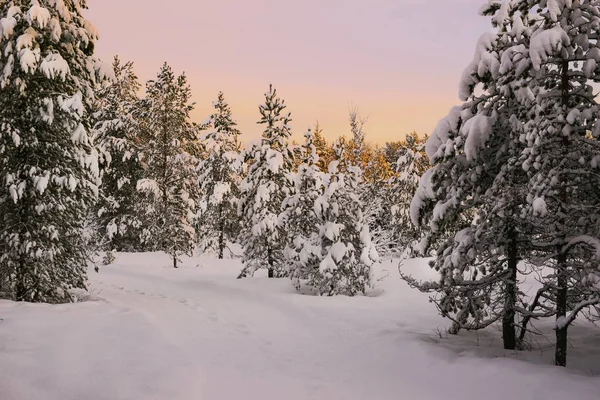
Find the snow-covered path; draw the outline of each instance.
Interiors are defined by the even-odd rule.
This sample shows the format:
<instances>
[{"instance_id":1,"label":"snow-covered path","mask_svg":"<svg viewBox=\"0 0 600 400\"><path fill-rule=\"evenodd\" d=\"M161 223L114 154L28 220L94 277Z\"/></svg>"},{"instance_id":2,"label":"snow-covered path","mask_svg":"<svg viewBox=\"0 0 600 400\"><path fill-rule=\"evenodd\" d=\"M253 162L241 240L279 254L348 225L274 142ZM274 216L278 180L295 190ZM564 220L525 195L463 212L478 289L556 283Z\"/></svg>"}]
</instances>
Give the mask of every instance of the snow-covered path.
<instances>
[{"instance_id":1,"label":"snow-covered path","mask_svg":"<svg viewBox=\"0 0 600 400\"><path fill-rule=\"evenodd\" d=\"M538 366L506 358L478 358L459 355L422 339L424 334L439 325L440 321L428 307L426 298L411 291L391 289L400 286L396 276L390 276L386 294L370 298L317 298L295 294L287 280L234 280L238 265L213 262L204 267L187 267L176 271L162 266L169 264L157 255L123 256L117 264L90 276L99 301L57 306L0 303L0 378L0 400L47 400L227 399L433 399L564 399L575 395L578 400L597 399L600 392L600 379L576 374L549 366Z\"/></svg>"}]
</instances>

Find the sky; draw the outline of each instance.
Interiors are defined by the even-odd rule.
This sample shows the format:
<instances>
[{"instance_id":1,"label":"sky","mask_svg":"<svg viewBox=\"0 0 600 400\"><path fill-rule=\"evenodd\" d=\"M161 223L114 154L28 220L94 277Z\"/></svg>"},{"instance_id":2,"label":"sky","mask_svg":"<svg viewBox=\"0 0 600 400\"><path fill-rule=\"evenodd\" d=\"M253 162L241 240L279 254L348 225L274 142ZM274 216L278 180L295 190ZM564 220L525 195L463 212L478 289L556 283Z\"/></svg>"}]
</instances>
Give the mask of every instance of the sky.
<instances>
[{"instance_id":1,"label":"sky","mask_svg":"<svg viewBox=\"0 0 600 400\"><path fill-rule=\"evenodd\" d=\"M485 0L88 0L89 9L86 16L100 32L96 55L108 61L116 54L123 60L133 61L138 75L143 82L154 77L163 63L168 62L177 73L186 73L196 102L193 118L198 122L206 120L219 91L223 91L247 142L260 136L258 105L264 101L264 94L272 83L285 101L292 116L292 128L297 138L318 120L329 140L348 133L348 110L356 105L364 117L368 117L366 128L368 141L381 144L403 138L407 132L429 133L452 106L458 104L458 81L463 70L471 60L478 37L491 27L488 19L476 13Z\"/></svg>"}]
</instances>

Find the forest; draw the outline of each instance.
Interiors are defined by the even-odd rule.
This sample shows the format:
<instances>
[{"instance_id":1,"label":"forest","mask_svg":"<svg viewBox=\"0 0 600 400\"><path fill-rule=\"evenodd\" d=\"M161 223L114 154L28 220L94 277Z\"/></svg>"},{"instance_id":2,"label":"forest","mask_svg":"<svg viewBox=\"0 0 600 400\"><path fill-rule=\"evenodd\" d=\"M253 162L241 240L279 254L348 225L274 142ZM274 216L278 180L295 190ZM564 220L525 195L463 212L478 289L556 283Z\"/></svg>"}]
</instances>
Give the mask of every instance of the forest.
<instances>
[{"instance_id":1,"label":"forest","mask_svg":"<svg viewBox=\"0 0 600 400\"><path fill-rule=\"evenodd\" d=\"M447 334L456 335L498 327L505 350L529 351L542 336L554 344L554 364L566 367L568 348L578 344L568 337L570 326L600 320L600 104L596 95L600 77L600 2L595 0L489 0L479 12L491 21L491 29L481 36L459 82L460 104L452 108L431 133L399 133L397 141L378 145L371 142L368 117L357 106L349 108L347 132L327 132L319 123L292 133L293 114L275 85L266 85L263 103L256 107L256 120L263 137L251 142L239 128L225 93L215 93L212 113L202 121L193 121L192 90L185 73L177 73L165 62L152 81L141 82L126 54L102 62L94 55L98 31L82 16L87 4L81 0L0 0L0 299L12 302L63 304L77 301L77 291L89 289L89 274L101 274L123 254L161 252L169 256L169 268L181 270L183 258L203 254L219 259L242 259L238 279L249 280L256 275L286 281L304 297L369 296L378 285L372 269L390 259L407 288L425 294L432 304L427 311L448 321ZM414 259L422 259L435 278L426 280L403 267ZM538 321L553 321L553 334L536 329ZM523 287L525 280L537 282L535 292Z\"/></svg>"}]
</instances>

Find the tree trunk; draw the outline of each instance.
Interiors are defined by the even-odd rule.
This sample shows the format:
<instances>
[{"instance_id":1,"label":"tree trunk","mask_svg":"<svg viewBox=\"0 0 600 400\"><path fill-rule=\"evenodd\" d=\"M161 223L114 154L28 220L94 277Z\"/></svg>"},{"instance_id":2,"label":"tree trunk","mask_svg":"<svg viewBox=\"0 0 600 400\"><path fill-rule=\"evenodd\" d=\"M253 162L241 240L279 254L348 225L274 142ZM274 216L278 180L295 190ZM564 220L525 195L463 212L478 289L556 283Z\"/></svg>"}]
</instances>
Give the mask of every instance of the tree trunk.
<instances>
[{"instance_id":1,"label":"tree trunk","mask_svg":"<svg viewBox=\"0 0 600 400\"><path fill-rule=\"evenodd\" d=\"M563 323L567 313L567 297L568 293L567 282L567 275L566 254L561 253L557 258L557 279L556 312L556 323L557 321L556 331L555 365L566 367L567 351L567 331L568 327Z\"/></svg>"},{"instance_id":2,"label":"tree trunk","mask_svg":"<svg viewBox=\"0 0 600 400\"><path fill-rule=\"evenodd\" d=\"M26 301L27 291L25 280L25 266L23 261L21 261L18 266L16 270L16 275L15 279L16 283L15 292L15 299L17 302Z\"/></svg>"},{"instance_id":3,"label":"tree trunk","mask_svg":"<svg viewBox=\"0 0 600 400\"><path fill-rule=\"evenodd\" d=\"M268 246L268 262L269 266L268 271L268 278L274 278L274 261L272 257L272 250L270 246Z\"/></svg>"},{"instance_id":4,"label":"tree trunk","mask_svg":"<svg viewBox=\"0 0 600 400\"><path fill-rule=\"evenodd\" d=\"M222 204L220 204L219 207L219 219L220 223L219 232L219 254L218 258L223 260L224 256L225 243L224 236L224 223L222 213Z\"/></svg>"},{"instance_id":5,"label":"tree trunk","mask_svg":"<svg viewBox=\"0 0 600 400\"><path fill-rule=\"evenodd\" d=\"M564 324L564 318L566 318L567 308L568 283L567 270L567 255L559 245L558 252L556 270L557 282L556 305L556 323L557 321L556 331L555 365L560 366L566 366L567 350L567 331L568 327ZM563 110L567 110L569 106L568 102L569 98L569 64L568 60L563 60L561 71L561 97ZM565 187L565 182L560 187L559 197L562 203L559 209L564 214L563 205L568 201L568 197ZM570 141L568 136L563 136L562 141L563 142L562 151L565 156L568 152L570 147ZM566 226L563 216L562 226Z\"/></svg>"},{"instance_id":6,"label":"tree trunk","mask_svg":"<svg viewBox=\"0 0 600 400\"><path fill-rule=\"evenodd\" d=\"M173 266L174 268L178 268L177 262L177 258L174 254L173 259Z\"/></svg>"},{"instance_id":7,"label":"tree trunk","mask_svg":"<svg viewBox=\"0 0 600 400\"><path fill-rule=\"evenodd\" d=\"M509 245L508 252L508 263L507 267L509 272L506 284L505 293L504 314L502 322L503 341L504 349L513 350L516 348L516 340L515 317L516 315L515 308L517 300L517 275L518 259L517 236L515 231L512 227L508 232Z\"/></svg>"}]
</instances>

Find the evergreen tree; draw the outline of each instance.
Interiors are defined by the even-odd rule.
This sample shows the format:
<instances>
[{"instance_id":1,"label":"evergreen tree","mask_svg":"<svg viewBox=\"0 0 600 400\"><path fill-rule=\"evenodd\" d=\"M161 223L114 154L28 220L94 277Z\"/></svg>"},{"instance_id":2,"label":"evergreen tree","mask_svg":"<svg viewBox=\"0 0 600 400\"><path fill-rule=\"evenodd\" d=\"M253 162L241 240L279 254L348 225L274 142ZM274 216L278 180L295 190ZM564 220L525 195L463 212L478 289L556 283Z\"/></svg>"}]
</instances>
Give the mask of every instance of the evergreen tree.
<instances>
[{"instance_id":1,"label":"evergreen tree","mask_svg":"<svg viewBox=\"0 0 600 400\"><path fill-rule=\"evenodd\" d=\"M144 242L156 245L155 249L165 251L173 258L173 267L177 268L178 258L182 254L192 255L196 242L195 223L199 193L196 169L201 151L198 127L191 123L189 115L194 106L190 103L191 93L185 74L176 78L170 67L165 63L154 81L149 81L146 86L146 96L139 108L140 129L144 144L143 161L145 168L142 179L138 181L137 186L146 196L146 201L140 204L140 209L144 211Z\"/></svg>"},{"instance_id":2,"label":"evergreen tree","mask_svg":"<svg viewBox=\"0 0 600 400\"><path fill-rule=\"evenodd\" d=\"M388 180L388 184L385 190L384 209L387 213L382 224L390 233L392 237L392 244L396 250L405 251L408 246L419 238L420 232L412 223L410 216L410 205L418 187L420 178L429 166L427 157L424 151L424 144L426 140L420 138L413 132L406 137L398 146L394 163L394 175Z\"/></svg>"},{"instance_id":3,"label":"evergreen tree","mask_svg":"<svg viewBox=\"0 0 600 400\"><path fill-rule=\"evenodd\" d=\"M324 180L325 188L324 192L316 201L314 207L319 223L319 235L318 242L321 246L319 269L310 269L307 284L322 295L355 295L359 293L365 293L371 284L370 267L378 261L377 250L372 242L369 227L364 218L360 199L356 194L361 180L359 168L347 165L344 156L345 152L343 146L337 145L336 150L337 160L330 162L328 179Z\"/></svg>"},{"instance_id":4,"label":"evergreen tree","mask_svg":"<svg viewBox=\"0 0 600 400\"><path fill-rule=\"evenodd\" d=\"M315 136L310 129L305 134L305 142L302 147L301 160L297 173L294 174L295 190L284 202L283 222L286 226L288 238L285 253L288 264L289 274L297 288L300 289L303 283L318 273L319 265L322 260L321 246L319 240L319 222L315 210L315 202L323 193L324 188L323 183L325 176L318 166L319 158L315 144Z\"/></svg>"},{"instance_id":5,"label":"evergreen tree","mask_svg":"<svg viewBox=\"0 0 600 400\"><path fill-rule=\"evenodd\" d=\"M578 314L591 306L599 304L600 291L592 282L598 279L597 260L599 213L600 202L595 189L599 186L598 167L599 106L594 93L594 86L600 79L600 52L596 40L600 32L600 1L532 1L519 0L508 3L491 4L484 12L492 15L500 31L504 25L508 35L516 43L506 53L501 66L502 72L521 79L528 96L517 96L516 100L523 115L523 133L520 139L525 148L518 161L528 176L526 206L520 217L530 221L538 250L555 259L546 266L554 268L554 273L547 277L545 282L556 308L556 346L555 361L557 365L566 366L567 340L567 329Z\"/></svg>"},{"instance_id":6,"label":"evergreen tree","mask_svg":"<svg viewBox=\"0 0 600 400\"><path fill-rule=\"evenodd\" d=\"M86 288L86 266L94 252L85 239L84 230L87 213L97 199L99 179L98 153L91 132L90 117L95 105L95 89L107 84L112 72L93 56L97 33L81 13L86 7L85 0L76 3L45 0L13 0L0 2L0 173L3 183L0 195L0 290L1 296L20 301L43 302L71 301L70 288Z\"/></svg>"},{"instance_id":7,"label":"evergreen tree","mask_svg":"<svg viewBox=\"0 0 600 400\"><path fill-rule=\"evenodd\" d=\"M317 120L313 133L314 138L313 141L318 157L317 165L322 172L327 172L327 169L330 162L334 160L335 156L332 147L328 143L323 134L323 130L321 126Z\"/></svg>"},{"instance_id":8,"label":"evergreen tree","mask_svg":"<svg viewBox=\"0 0 600 400\"><path fill-rule=\"evenodd\" d=\"M283 202L293 191L293 182L290 174L293 168L294 160L293 152L288 144L291 133L289 125L291 118L290 114L283 114L286 106L283 100L278 97L276 91L271 85L264 104L259 107L262 118L258 123L265 126L261 143L249 150L248 159L250 164L247 175L241 185L241 200L238 210L243 226L240 239L244 249L244 268L239 277L251 275L260 268L267 268L269 277L282 276L286 274L284 252L286 237L285 230L279 223Z\"/></svg>"},{"instance_id":9,"label":"evergreen tree","mask_svg":"<svg viewBox=\"0 0 600 400\"><path fill-rule=\"evenodd\" d=\"M519 140L522 130L520 109L514 105L520 95L521 80L508 75L502 75L500 61L504 53L513 46L513 40L502 32L508 27L502 26L498 34L489 33L482 36L477 46L473 62L466 68L461 85L461 96L465 103L452 109L449 116L440 121L426 145L427 154L433 166L422 178L410 208L412 220L416 223L426 221L431 229L424 246L436 249L436 258L431 264L440 274L440 281L420 284L408 277L408 282L424 291L433 291L439 294L434 300L443 315L454 322L452 331L456 332L460 329L481 329L502 320L504 347L513 350L517 345L515 325L519 294L517 283L517 261L526 257L529 247L522 221L517 215L522 211L527 178L517 162L523 147Z\"/></svg>"},{"instance_id":10,"label":"evergreen tree","mask_svg":"<svg viewBox=\"0 0 600 400\"><path fill-rule=\"evenodd\" d=\"M215 112L211 115L209 124L210 128L204 139L207 155L199 165L199 179L202 196L200 202L199 222L198 226L200 241L204 249L216 250L221 260L228 242L234 241L238 237L240 230L240 225L237 216L237 210L240 194L240 175L242 164L239 152L239 142L238 138L240 134L232 117L230 108L222 92L218 94L218 99L214 104Z\"/></svg>"},{"instance_id":11,"label":"evergreen tree","mask_svg":"<svg viewBox=\"0 0 600 400\"><path fill-rule=\"evenodd\" d=\"M102 172L102 183L100 200L96 206L101 246L108 252L106 261L110 261L112 251L140 251L144 249L140 241L140 233L144 221L140 217L138 206L141 194L136 190L137 181L142 178L143 170L140 159L143 146L138 135L138 124L134 117L139 100L137 93L141 87L133 69L133 62L122 63L116 56L113 65L115 80L111 85L99 92L100 110L95 117L95 131L101 145L104 164Z\"/></svg>"},{"instance_id":12,"label":"evergreen tree","mask_svg":"<svg viewBox=\"0 0 600 400\"><path fill-rule=\"evenodd\" d=\"M502 318L505 347L512 348L515 343L515 313L520 310L526 320L534 316L532 308L518 307L517 264L520 259L555 259L546 264L557 272L547 277L541 292L534 298L533 307L541 297L556 304L556 364L566 364L567 328L578 313L598 302L598 291L589 283L597 279L597 271L583 255L596 248L598 219L598 200L592 187L597 187L597 140L595 134L598 111L591 84L598 79L599 53L594 41L600 27L598 2L554 2L517 0L508 2L493 1L481 10L484 14L493 16L492 21L498 32L484 35L479 43L474 61L464 75L460 93L467 102L442 121L427 145L427 152L434 166L422 181L412 206L414 221L428 215L433 231L448 231L451 222L471 207L476 219L464 229L450 228L456 233L439 248L435 266L443 273L440 283L419 286L444 293L439 304L443 314L456 314L455 323L462 326L472 317L475 329Z\"/></svg>"}]
</instances>

